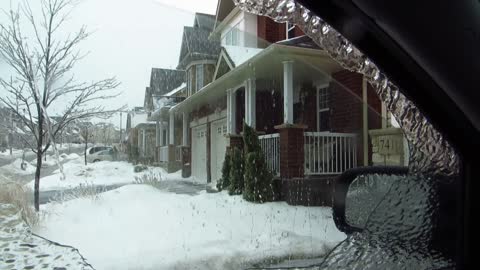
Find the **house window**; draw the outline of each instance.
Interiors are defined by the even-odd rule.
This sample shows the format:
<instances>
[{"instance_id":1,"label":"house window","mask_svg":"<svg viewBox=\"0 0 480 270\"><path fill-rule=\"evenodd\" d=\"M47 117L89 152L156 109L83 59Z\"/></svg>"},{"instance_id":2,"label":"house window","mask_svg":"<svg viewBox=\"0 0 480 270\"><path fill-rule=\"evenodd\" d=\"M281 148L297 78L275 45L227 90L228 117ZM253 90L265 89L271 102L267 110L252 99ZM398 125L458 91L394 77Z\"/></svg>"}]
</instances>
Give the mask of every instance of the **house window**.
<instances>
[{"instance_id":1,"label":"house window","mask_svg":"<svg viewBox=\"0 0 480 270\"><path fill-rule=\"evenodd\" d=\"M328 87L324 87L317 90L317 109L318 107L317 127L318 131L329 131L330 127L330 105L329 107L330 100L330 96Z\"/></svg>"},{"instance_id":2,"label":"house window","mask_svg":"<svg viewBox=\"0 0 480 270\"><path fill-rule=\"evenodd\" d=\"M204 81L204 77L203 64L198 64L200 65L196 65L196 91L199 91L204 85L203 86Z\"/></svg>"},{"instance_id":3,"label":"house window","mask_svg":"<svg viewBox=\"0 0 480 270\"><path fill-rule=\"evenodd\" d=\"M189 74L189 83L190 85L189 90L189 94L192 95L195 93L195 89L193 88L195 88L194 79L195 79L193 75L193 71L194 71L192 67L191 67L188 72Z\"/></svg>"},{"instance_id":4,"label":"house window","mask_svg":"<svg viewBox=\"0 0 480 270\"><path fill-rule=\"evenodd\" d=\"M240 31L238 27L239 25L239 23L233 27L224 35L223 39L223 43L226 45L236 46L240 46Z\"/></svg>"},{"instance_id":5,"label":"house window","mask_svg":"<svg viewBox=\"0 0 480 270\"><path fill-rule=\"evenodd\" d=\"M295 25L291 23L287 22L286 25L286 39L290 39L295 37Z\"/></svg>"}]
</instances>

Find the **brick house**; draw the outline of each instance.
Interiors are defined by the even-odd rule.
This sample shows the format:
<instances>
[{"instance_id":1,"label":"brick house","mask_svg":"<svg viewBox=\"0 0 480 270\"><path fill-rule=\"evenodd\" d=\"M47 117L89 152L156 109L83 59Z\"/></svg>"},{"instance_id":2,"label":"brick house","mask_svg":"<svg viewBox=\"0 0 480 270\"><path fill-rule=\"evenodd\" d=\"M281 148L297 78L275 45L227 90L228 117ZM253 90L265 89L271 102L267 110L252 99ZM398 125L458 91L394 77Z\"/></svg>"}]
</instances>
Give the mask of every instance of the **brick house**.
<instances>
[{"instance_id":1,"label":"brick house","mask_svg":"<svg viewBox=\"0 0 480 270\"><path fill-rule=\"evenodd\" d=\"M276 183L282 198L291 204L327 205L331 203L331 191L335 177L348 168L371 164L371 149L368 138L368 130L381 128L382 106L377 96L361 75L345 70L340 66L299 29L293 25L277 23L266 17L249 14L236 8L232 0L219 0L215 17L196 13L194 27L185 27L178 69L186 70L184 98L162 109L158 109L151 115L164 117L149 119L156 122L161 137L166 126L170 140L163 147L168 146L168 162L177 165L168 167L173 170L181 167L183 176L193 176L197 181L214 184L221 176L221 170L226 150L230 147L242 147L241 131L243 122L257 129L268 166L276 176ZM168 125L164 120L168 117Z\"/></svg>"}]
</instances>

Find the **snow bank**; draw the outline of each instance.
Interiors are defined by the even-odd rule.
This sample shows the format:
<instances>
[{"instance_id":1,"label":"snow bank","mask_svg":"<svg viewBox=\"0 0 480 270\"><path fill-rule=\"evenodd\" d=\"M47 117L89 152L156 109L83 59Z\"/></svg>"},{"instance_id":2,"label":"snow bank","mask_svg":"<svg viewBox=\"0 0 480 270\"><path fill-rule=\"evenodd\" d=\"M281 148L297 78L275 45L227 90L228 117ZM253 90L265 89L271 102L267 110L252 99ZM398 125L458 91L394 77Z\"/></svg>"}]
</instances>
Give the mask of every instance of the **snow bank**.
<instances>
[{"instance_id":1,"label":"snow bank","mask_svg":"<svg viewBox=\"0 0 480 270\"><path fill-rule=\"evenodd\" d=\"M81 185L104 185L127 184L133 183L135 179L135 176L140 176L140 173L134 173L133 165L126 162L117 162L103 161L94 163L90 163L85 167L84 162L77 154L71 154L66 157L67 160L76 155L78 158L67 161L62 165L65 173L66 179L62 181L59 169L55 170L53 175L48 176L41 178L40 191L59 190L71 189ZM34 184L33 180L26 185L33 188ZM160 173L165 171L164 170L158 169ZM154 168L153 171L157 171Z\"/></svg>"},{"instance_id":2,"label":"snow bank","mask_svg":"<svg viewBox=\"0 0 480 270\"><path fill-rule=\"evenodd\" d=\"M290 206L283 202L260 204L254 204L244 201L241 196L230 196L224 192L218 193L209 193L203 192L196 196L182 195L159 190L147 185L129 185L101 194L99 200L77 199L60 204L54 203L45 205L46 218L36 232L51 240L75 246L96 269L242 269L250 263L261 261L274 257L322 255L346 236L337 230L333 221L330 208L314 207Z\"/></svg>"},{"instance_id":3,"label":"snow bank","mask_svg":"<svg viewBox=\"0 0 480 270\"><path fill-rule=\"evenodd\" d=\"M22 170L21 168L22 160L21 158L17 158L15 161L10 164L1 167L1 168L15 174L23 175L27 175L35 173L36 168L30 164L31 163L25 161L26 166L25 170Z\"/></svg>"}]
</instances>

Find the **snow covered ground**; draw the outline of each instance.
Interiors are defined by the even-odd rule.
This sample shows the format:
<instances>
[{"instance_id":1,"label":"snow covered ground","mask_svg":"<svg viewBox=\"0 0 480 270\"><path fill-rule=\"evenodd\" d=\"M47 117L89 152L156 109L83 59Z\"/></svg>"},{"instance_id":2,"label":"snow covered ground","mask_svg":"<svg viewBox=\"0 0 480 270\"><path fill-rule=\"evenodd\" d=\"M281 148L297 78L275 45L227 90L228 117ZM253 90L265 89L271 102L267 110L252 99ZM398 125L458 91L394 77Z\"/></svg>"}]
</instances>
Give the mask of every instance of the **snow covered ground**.
<instances>
[{"instance_id":1,"label":"snow covered ground","mask_svg":"<svg viewBox=\"0 0 480 270\"><path fill-rule=\"evenodd\" d=\"M25 162L25 170L22 170L21 166L22 162L22 160L21 158L17 158L12 163L1 167L1 169L13 174L23 175L27 175L35 173L36 167L29 163L30 162Z\"/></svg>"},{"instance_id":2,"label":"snow covered ground","mask_svg":"<svg viewBox=\"0 0 480 270\"><path fill-rule=\"evenodd\" d=\"M50 203L45 206L45 218L35 232L51 240L74 246L79 250L96 269L239 269L252 263L274 258L313 256L322 255L346 236L337 230L332 219L331 208L290 206L283 202L260 204L254 204L244 201L241 196L229 196L226 192L214 193L201 192L197 195L183 195L161 190L145 185L127 185L115 190L102 193L97 200L83 198L61 203Z\"/></svg>"},{"instance_id":3,"label":"snow covered ground","mask_svg":"<svg viewBox=\"0 0 480 270\"><path fill-rule=\"evenodd\" d=\"M63 164L66 179L61 181L61 175L59 170L56 170L53 175L41 178L40 191L59 190L71 189L83 185L102 185L129 184L135 182L135 176L140 174L134 172L134 167L132 164L125 162L117 162L103 161L89 164L85 166L83 158L75 154L61 156L61 160L68 159L70 160ZM47 164L55 165L53 157L51 156L47 160ZM34 185L34 181L31 181L26 185L33 189ZM164 171L162 169L158 168L156 168L160 172Z\"/></svg>"}]
</instances>

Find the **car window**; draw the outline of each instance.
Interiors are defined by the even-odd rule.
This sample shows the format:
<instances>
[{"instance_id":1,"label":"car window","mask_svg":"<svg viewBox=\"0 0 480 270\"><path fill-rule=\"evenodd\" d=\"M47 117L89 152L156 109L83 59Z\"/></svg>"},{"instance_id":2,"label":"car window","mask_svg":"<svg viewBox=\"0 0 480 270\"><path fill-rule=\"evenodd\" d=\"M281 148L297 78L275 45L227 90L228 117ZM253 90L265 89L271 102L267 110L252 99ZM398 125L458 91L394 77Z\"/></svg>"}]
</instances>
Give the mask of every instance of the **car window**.
<instances>
[{"instance_id":1,"label":"car window","mask_svg":"<svg viewBox=\"0 0 480 270\"><path fill-rule=\"evenodd\" d=\"M431 163L444 165L440 149L449 143L430 129L416 136L412 126L426 126L428 122L400 92L387 92L355 66L366 66L357 62L360 54L347 43L331 47L341 37L323 21L314 20L293 1L263 1L203 0L73 1L65 0L11 0L0 4L0 8L9 11L0 17L0 84L4 90L0 95L0 143L7 151L0 154L0 172L13 182L12 189L0 188L0 216L8 214L1 227L16 224L0 242L7 255L3 261L11 268L30 268L36 265L96 269L283 269L308 267L312 269L421 268L452 267L444 252L432 253L430 229L441 223L425 213L434 212L426 201L437 195L425 185L438 183L423 175L408 178L384 177L377 183L361 179L353 184L349 198L361 202L362 210L351 215L365 223L365 230L352 235L338 230L332 214L336 180L346 171L369 166L426 166L430 150L440 157ZM419 246L404 241L413 234L424 243ZM298 18L306 18L311 25L303 25ZM439 140L423 140L428 133ZM80 157L89 146L91 156Z\"/></svg>"}]
</instances>

